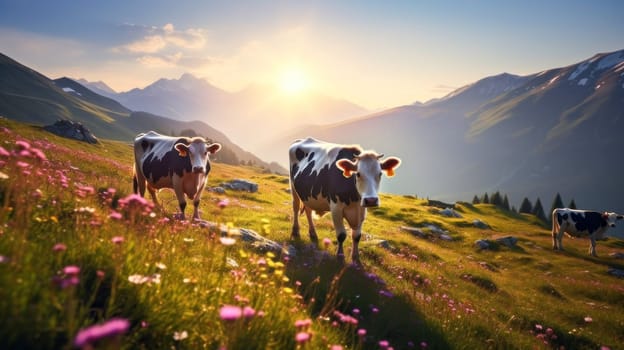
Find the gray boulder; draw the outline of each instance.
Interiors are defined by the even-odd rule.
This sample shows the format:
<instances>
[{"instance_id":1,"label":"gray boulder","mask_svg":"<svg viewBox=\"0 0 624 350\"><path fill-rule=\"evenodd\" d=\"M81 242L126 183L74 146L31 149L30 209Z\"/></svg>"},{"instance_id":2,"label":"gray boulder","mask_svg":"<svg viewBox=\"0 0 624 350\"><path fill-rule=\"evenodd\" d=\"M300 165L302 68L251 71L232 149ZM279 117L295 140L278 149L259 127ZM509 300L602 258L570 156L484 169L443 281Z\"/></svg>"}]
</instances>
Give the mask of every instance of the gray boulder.
<instances>
[{"instance_id":1,"label":"gray boulder","mask_svg":"<svg viewBox=\"0 0 624 350\"><path fill-rule=\"evenodd\" d=\"M516 246L518 240L516 237L512 236L504 236L506 237L501 237L496 239L495 241L500 244L504 245L510 248L512 248Z\"/></svg>"},{"instance_id":2,"label":"gray boulder","mask_svg":"<svg viewBox=\"0 0 624 350\"><path fill-rule=\"evenodd\" d=\"M97 138L91 133L89 129L78 122L74 122L70 120L62 119L57 121L51 125L42 127L47 131L62 137L73 139L85 142L92 144L97 144L98 142Z\"/></svg>"},{"instance_id":3,"label":"gray boulder","mask_svg":"<svg viewBox=\"0 0 624 350\"><path fill-rule=\"evenodd\" d=\"M236 179L225 183L220 184L220 186L226 189L238 191L245 191L249 192L254 193L258 191L258 184L247 180L240 179Z\"/></svg>"},{"instance_id":4,"label":"gray boulder","mask_svg":"<svg viewBox=\"0 0 624 350\"><path fill-rule=\"evenodd\" d=\"M472 222L474 226L480 229L490 229L490 226L484 222L479 219L476 219Z\"/></svg>"}]
</instances>

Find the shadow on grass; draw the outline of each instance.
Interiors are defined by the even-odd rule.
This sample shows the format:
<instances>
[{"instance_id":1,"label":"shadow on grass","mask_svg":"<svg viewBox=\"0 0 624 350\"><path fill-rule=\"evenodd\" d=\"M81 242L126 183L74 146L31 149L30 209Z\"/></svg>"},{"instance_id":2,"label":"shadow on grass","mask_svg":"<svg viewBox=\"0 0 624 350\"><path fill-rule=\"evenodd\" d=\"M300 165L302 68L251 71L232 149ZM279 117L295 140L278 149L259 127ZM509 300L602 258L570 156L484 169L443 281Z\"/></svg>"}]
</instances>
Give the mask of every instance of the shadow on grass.
<instances>
[{"instance_id":1,"label":"shadow on grass","mask_svg":"<svg viewBox=\"0 0 624 350\"><path fill-rule=\"evenodd\" d=\"M290 279L301 282L301 294L309 304L312 315L329 322L336 322L353 334L349 347L357 347L361 345L363 349L379 349L378 341L387 340L395 349L408 348L412 346L418 347L421 342L426 342L431 349L446 349L451 347L440 327L427 323L425 316L403 295L394 295L388 290L384 281L374 274L367 272L366 266L356 266L342 263L332 255L317 251L305 251L300 254L288 265L287 274ZM357 324L342 322L344 314L357 319ZM357 329L366 329L366 337L361 341L357 334Z\"/></svg>"}]
</instances>

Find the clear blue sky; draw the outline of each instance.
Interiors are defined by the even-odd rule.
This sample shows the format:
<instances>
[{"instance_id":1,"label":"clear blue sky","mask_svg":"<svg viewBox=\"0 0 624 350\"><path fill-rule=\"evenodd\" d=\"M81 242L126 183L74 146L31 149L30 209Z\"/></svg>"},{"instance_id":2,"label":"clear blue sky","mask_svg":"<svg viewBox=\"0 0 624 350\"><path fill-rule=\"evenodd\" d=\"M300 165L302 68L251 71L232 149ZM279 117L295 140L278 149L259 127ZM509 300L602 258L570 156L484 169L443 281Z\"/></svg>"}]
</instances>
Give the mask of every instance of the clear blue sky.
<instances>
[{"instance_id":1,"label":"clear blue sky","mask_svg":"<svg viewBox=\"0 0 624 350\"><path fill-rule=\"evenodd\" d=\"M335 1L187 1L119 0L97 1L59 0L0 0L0 51L52 78L67 76L105 82L118 91L145 86L160 78L177 78L187 71L229 91L239 90L250 84L283 85L285 72L297 71L296 79L303 80L307 89L315 89L335 97L344 98L371 109L395 106L442 96L454 89L488 76L506 72L523 75L572 64L598 53L624 49L624 1L478 1Z\"/></svg>"}]
</instances>

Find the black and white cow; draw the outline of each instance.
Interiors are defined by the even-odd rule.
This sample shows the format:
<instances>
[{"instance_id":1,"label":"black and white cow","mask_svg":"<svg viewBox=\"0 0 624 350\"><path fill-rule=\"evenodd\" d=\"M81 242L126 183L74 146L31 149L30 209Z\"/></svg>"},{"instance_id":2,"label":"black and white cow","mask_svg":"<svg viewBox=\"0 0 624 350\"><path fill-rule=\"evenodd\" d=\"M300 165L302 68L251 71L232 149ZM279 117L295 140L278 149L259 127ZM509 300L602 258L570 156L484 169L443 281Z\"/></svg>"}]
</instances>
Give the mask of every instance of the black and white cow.
<instances>
[{"instance_id":1,"label":"black and white cow","mask_svg":"<svg viewBox=\"0 0 624 350\"><path fill-rule=\"evenodd\" d=\"M552 214L552 237L554 250L563 250L562 243L563 234L565 233L573 237L590 237L590 243L589 254L596 257L596 240L602 239L609 227L615 227L616 221L624 218L624 216L611 212L600 212L584 210L577 210L566 208L555 208Z\"/></svg>"},{"instance_id":2,"label":"black and white cow","mask_svg":"<svg viewBox=\"0 0 624 350\"><path fill-rule=\"evenodd\" d=\"M328 143L311 138L296 141L290 146L289 153L291 191L293 200L293 217L292 238L299 238L299 213L305 211L309 227L309 234L312 241L317 242L318 238L312 219L312 210L321 215L330 211L338 241L337 255L340 259L344 259L343 243L346 238L346 232L343 220L347 221L352 230L353 247L352 252L352 261L357 263L359 259L358 245L367 207L376 207L380 205L378 190L383 171L389 177L394 176L394 171L400 164L400 159L393 156L380 161L383 156L371 151L364 151L358 146L353 146Z\"/></svg>"},{"instance_id":3,"label":"black and white cow","mask_svg":"<svg viewBox=\"0 0 624 350\"><path fill-rule=\"evenodd\" d=\"M184 212L186 207L185 193L194 203L193 219L200 220L198 208L203 190L210 170L209 154L213 154L221 149L221 145L217 143L209 143L201 137L190 138L165 136L151 131L137 135L134 142L135 161L133 182L134 192L144 196L146 187L150 193L155 204L159 205L156 195L156 189L169 188L174 190L178 201L181 213L180 219L185 220Z\"/></svg>"}]
</instances>

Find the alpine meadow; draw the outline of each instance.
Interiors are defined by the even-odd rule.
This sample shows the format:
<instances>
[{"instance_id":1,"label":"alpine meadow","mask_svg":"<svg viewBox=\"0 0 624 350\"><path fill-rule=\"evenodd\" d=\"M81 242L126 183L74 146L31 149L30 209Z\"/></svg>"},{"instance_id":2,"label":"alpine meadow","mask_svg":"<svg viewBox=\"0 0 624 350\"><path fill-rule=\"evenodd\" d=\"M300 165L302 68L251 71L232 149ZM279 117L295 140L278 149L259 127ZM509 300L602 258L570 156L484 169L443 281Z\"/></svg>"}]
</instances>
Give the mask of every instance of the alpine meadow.
<instances>
[{"instance_id":1,"label":"alpine meadow","mask_svg":"<svg viewBox=\"0 0 624 350\"><path fill-rule=\"evenodd\" d=\"M239 1L189 0L28 1L0 0L0 350L539 350L624 350L624 73L624 0L553 0L547 1L443 0Z\"/></svg>"},{"instance_id":2,"label":"alpine meadow","mask_svg":"<svg viewBox=\"0 0 624 350\"><path fill-rule=\"evenodd\" d=\"M0 337L6 349L110 348L307 349L435 349L618 348L624 339L622 280L608 273L624 269L624 265L614 257L624 255L624 244L619 240L600 241L596 258L587 255L587 239L567 240L565 252L552 252L550 229L533 215L510 212L491 204L456 203L451 216L432 201L409 196L382 194L383 207L371 210L364 225L360 265L342 264L335 259L335 236L329 216L316 219L320 244L314 247L306 238L290 241L291 205L287 176L272 174L254 166L236 166L213 162L209 188L237 177L257 182L258 192L205 192L201 208L210 225L176 220L177 202L170 190L159 193L165 209L164 213L131 192L132 149L128 143L104 140L94 145L55 136L37 127L1 118L1 185L0 288ZM279 243L281 250L245 241L244 230L252 230ZM475 247L475 240L491 242L488 250ZM516 237L517 243L507 246L503 237Z\"/></svg>"}]
</instances>

